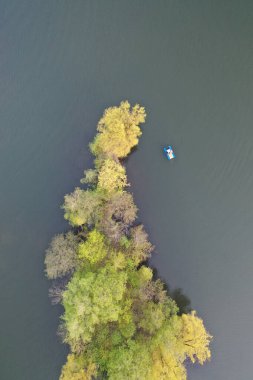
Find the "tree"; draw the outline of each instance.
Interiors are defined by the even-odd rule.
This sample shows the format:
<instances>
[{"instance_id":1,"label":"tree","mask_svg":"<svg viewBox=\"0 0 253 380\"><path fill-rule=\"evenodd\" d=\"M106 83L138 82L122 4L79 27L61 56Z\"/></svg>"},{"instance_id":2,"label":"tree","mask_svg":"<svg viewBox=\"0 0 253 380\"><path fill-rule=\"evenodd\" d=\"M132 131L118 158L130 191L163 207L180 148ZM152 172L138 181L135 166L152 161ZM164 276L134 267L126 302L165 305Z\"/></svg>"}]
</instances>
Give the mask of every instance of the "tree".
<instances>
[{"instance_id":1,"label":"tree","mask_svg":"<svg viewBox=\"0 0 253 380\"><path fill-rule=\"evenodd\" d=\"M151 335L155 333L157 330L161 328L167 317L166 306L166 304L151 302L153 301L148 301L150 302L145 302L143 305L142 312L142 316L139 321L138 326L144 330L147 333Z\"/></svg>"},{"instance_id":2,"label":"tree","mask_svg":"<svg viewBox=\"0 0 253 380\"><path fill-rule=\"evenodd\" d=\"M146 116L145 109L137 104L131 109L129 102L125 101L126 102L121 102L119 107L111 107L105 110L103 117L100 120L97 128L99 133L96 136L94 140L90 145L91 151L95 156L103 154L120 158L126 157L134 146L138 145L138 139L141 134L139 124L144 122Z\"/></svg>"},{"instance_id":3,"label":"tree","mask_svg":"<svg viewBox=\"0 0 253 380\"><path fill-rule=\"evenodd\" d=\"M125 169L122 165L114 160L110 159L106 159L100 169L98 177L98 188L107 191L107 192L120 191L127 185L127 179Z\"/></svg>"},{"instance_id":4,"label":"tree","mask_svg":"<svg viewBox=\"0 0 253 380\"><path fill-rule=\"evenodd\" d=\"M76 272L70 281L66 290L63 295L63 304L65 312L62 318L65 324L67 333L65 341L71 345L73 352L77 343L79 347L81 342L85 344L91 341L96 325L103 324L110 322L117 321L121 310L122 299L125 291L127 276L126 272L117 271L109 265L106 266L98 269L97 272L84 272L82 271Z\"/></svg>"},{"instance_id":5,"label":"tree","mask_svg":"<svg viewBox=\"0 0 253 380\"><path fill-rule=\"evenodd\" d=\"M131 340L128 345L129 346L124 346L114 349L110 354L108 362L108 368L107 370L109 380L144 380L150 377L150 366L152 362L151 356L148 345L138 342ZM160 380L158 379L152 379L155 380Z\"/></svg>"},{"instance_id":6,"label":"tree","mask_svg":"<svg viewBox=\"0 0 253 380\"><path fill-rule=\"evenodd\" d=\"M62 234L57 235L53 238L49 247L46 252L45 262L46 268L46 274L49 279L55 279L59 277L63 277L69 273L73 272L77 265L77 254L78 238L72 232L68 232L66 235Z\"/></svg>"},{"instance_id":7,"label":"tree","mask_svg":"<svg viewBox=\"0 0 253 380\"><path fill-rule=\"evenodd\" d=\"M184 365L179 361L177 357L172 354L174 353L163 345L158 347L153 351L152 356L151 376L149 380L186 380L187 376L186 375L186 371Z\"/></svg>"},{"instance_id":8,"label":"tree","mask_svg":"<svg viewBox=\"0 0 253 380\"><path fill-rule=\"evenodd\" d=\"M62 371L60 378L60 380L92 380L93 376L97 375L96 374L96 365L93 363L89 363L87 366L86 360L81 356L76 356L72 354L69 354L67 358L67 363L63 366Z\"/></svg>"},{"instance_id":9,"label":"tree","mask_svg":"<svg viewBox=\"0 0 253 380\"><path fill-rule=\"evenodd\" d=\"M145 301L153 301L157 303L160 302L164 302L167 296L166 291L164 288L164 284L162 283L160 279L159 279L155 281L150 281L144 284L140 290L140 298L144 300Z\"/></svg>"},{"instance_id":10,"label":"tree","mask_svg":"<svg viewBox=\"0 0 253 380\"><path fill-rule=\"evenodd\" d=\"M63 293L66 289L66 287L68 283L71 276L71 272L69 272L69 275L65 275L65 277L57 278L57 279L53 281L52 285L49 289L49 296L51 300L52 305L55 305L61 302Z\"/></svg>"},{"instance_id":11,"label":"tree","mask_svg":"<svg viewBox=\"0 0 253 380\"><path fill-rule=\"evenodd\" d=\"M79 244L78 251L78 255L80 259L84 259L88 260L91 264L94 264L101 261L107 254L108 253L108 249L105 243L105 236L95 229L88 234L87 239L86 241Z\"/></svg>"},{"instance_id":12,"label":"tree","mask_svg":"<svg viewBox=\"0 0 253 380\"><path fill-rule=\"evenodd\" d=\"M136 320L138 327L142 329L145 333L154 336L168 321L173 319L173 317L177 315L178 309L174 301L169 297L163 294L161 300L157 301L160 295L161 294L154 295L152 300L148 300L143 297L142 292L148 285L153 283L156 284L152 279L152 271L147 267L143 266L136 272L139 276L139 284L136 284L139 290L137 300L135 300L135 311L138 316ZM159 286L158 286L152 290L156 289L160 292L161 290ZM150 270L150 274L146 271Z\"/></svg>"},{"instance_id":13,"label":"tree","mask_svg":"<svg viewBox=\"0 0 253 380\"><path fill-rule=\"evenodd\" d=\"M102 218L99 224L99 228L115 243L119 243L120 240L124 233L126 233L131 225L134 221L136 217L137 212L137 208L134 203L132 195L126 192L121 193L117 193L111 196L109 201L105 205L103 209Z\"/></svg>"},{"instance_id":14,"label":"tree","mask_svg":"<svg viewBox=\"0 0 253 380\"><path fill-rule=\"evenodd\" d=\"M69 194L64 197L64 203L62 207L65 211L64 218L69 220L70 224L74 226L79 226L87 223L90 225L95 223L97 215L98 209L101 203L101 198L97 192L89 190L81 190L80 188L76 188L73 193Z\"/></svg>"},{"instance_id":15,"label":"tree","mask_svg":"<svg viewBox=\"0 0 253 380\"><path fill-rule=\"evenodd\" d=\"M83 184L87 184L93 186L95 186L97 182L98 173L97 170L91 169L89 169L84 171L84 178L83 178L79 181Z\"/></svg>"},{"instance_id":16,"label":"tree","mask_svg":"<svg viewBox=\"0 0 253 380\"><path fill-rule=\"evenodd\" d=\"M139 226L132 227L130 230L130 243L128 248L128 252L135 261L137 265L138 264L143 261L147 260L150 256L151 251L152 252L153 248L152 244L148 241L148 236L143 227L143 225L137 225Z\"/></svg>"},{"instance_id":17,"label":"tree","mask_svg":"<svg viewBox=\"0 0 253 380\"><path fill-rule=\"evenodd\" d=\"M206 330L203 323L202 319L196 316L196 312L194 310L189 314L182 314L181 321L181 330L178 339L182 344L182 349L184 353L185 357L189 357L192 362L198 361L201 365L207 360L211 358L211 353L209 347L210 342L212 338L210 334Z\"/></svg>"}]
</instances>

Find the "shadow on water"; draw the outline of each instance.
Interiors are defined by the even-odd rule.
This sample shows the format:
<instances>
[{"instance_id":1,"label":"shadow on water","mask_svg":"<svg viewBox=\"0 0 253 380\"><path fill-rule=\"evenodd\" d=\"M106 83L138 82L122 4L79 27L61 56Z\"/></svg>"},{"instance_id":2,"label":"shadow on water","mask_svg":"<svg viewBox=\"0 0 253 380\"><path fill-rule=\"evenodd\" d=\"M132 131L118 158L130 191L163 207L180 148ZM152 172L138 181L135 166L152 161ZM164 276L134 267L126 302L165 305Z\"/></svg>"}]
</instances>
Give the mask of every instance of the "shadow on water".
<instances>
[{"instance_id":1,"label":"shadow on water","mask_svg":"<svg viewBox=\"0 0 253 380\"><path fill-rule=\"evenodd\" d=\"M164 284L164 288L167 292L168 296L172 298L176 303L179 309L178 315L179 314L180 315L191 312L192 308L191 307L191 301L188 296L186 296L183 292L182 288L179 288L171 289L169 285L160 277L157 269L153 267L152 268L155 280L160 279L162 280Z\"/></svg>"},{"instance_id":2,"label":"shadow on water","mask_svg":"<svg viewBox=\"0 0 253 380\"><path fill-rule=\"evenodd\" d=\"M179 315L183 314L184 313L189 313L191 310L191 302L189 298L184 294L181 288L175 288L175 289L171 291L168 288L168 293L172 299L176 302L179 308Z\"/></svg>"}]
</instances>

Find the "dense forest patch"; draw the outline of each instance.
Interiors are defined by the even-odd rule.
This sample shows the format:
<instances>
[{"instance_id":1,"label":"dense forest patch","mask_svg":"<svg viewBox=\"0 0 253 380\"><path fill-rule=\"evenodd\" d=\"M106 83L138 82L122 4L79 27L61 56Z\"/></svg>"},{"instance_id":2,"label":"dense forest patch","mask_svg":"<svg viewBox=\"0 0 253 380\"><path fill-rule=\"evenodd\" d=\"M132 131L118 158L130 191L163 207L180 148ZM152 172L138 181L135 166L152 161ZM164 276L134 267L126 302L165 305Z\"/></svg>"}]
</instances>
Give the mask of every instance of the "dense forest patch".
<instances>
[{"instance_id":1,"label":"dense forest patch","mask_svg":"<svg viewBox=\"0 0 253 380\"><path fill-rule=\"evenodd\" d=\"M122 161L138 143L141 133L140 124L144 123L146 116L145 109L136 104L133 108L126 100L117 107L111 107L106 110L97 127L98 132L89 147L94 155L94 169L86 170L81 181L85 188L76 188L72 193L65 196L63 206L64 216L69 222L72 228L67 234L61 234L54 237L46 253L45 263L47 277L54 282L49 292L54 303L61 302L64 308L59 329L59 333L71 349L59 380L89 380L94 379L125 380L184 380L187 376L185 366L186 360L203 364L211 356L209 346L211 338L195 311L187 314L181 314L174 300L169 297L162 282L158 279L154 279L152 269L147 266L147 261L153 249L142 224L136 224L137 210L131 193L127 191L129 185Z\"/></svg>"}]
</instances>

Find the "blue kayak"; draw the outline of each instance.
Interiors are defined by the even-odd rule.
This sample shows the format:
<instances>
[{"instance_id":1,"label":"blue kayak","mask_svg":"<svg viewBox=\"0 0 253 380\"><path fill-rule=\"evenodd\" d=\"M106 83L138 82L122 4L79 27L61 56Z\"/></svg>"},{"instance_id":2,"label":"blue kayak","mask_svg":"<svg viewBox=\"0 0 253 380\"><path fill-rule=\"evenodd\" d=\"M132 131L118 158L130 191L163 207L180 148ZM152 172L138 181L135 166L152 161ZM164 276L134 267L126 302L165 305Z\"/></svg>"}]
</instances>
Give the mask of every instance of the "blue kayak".
<instances>
[{"instance_id":1,"label":"blue kayak","mask_svg":"<svg viewBox=\"0 0 253 380\"><path fill-rule=\"evenodd\" d=\"M171 146L167 146L169 147L164 147L163 149L166 156L168 160L171 160L175 158L176 157L174 152Z\"/></svg>"}]
</instances>

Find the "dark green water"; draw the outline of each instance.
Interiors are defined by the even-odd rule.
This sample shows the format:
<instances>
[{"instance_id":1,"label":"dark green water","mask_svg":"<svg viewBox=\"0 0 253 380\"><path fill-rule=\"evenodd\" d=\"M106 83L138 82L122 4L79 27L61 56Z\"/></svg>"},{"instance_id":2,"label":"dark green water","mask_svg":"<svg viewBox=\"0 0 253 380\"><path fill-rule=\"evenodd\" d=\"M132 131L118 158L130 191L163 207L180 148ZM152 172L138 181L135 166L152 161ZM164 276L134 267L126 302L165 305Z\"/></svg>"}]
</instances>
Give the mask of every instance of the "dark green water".
<instances>
[{"instance_id":1,"label":"dark green water","mask_svg":"<svg viewBox=\"0 0 253 380\"><path fill-rule=\"evenodd\" d=\"M43 255L52 235L67 228L59 208L64 195L77 185L83 170L92 163L86 147L95 132L95 125L104 108L126 99L146 106L148 117L140 146L127 163L130 180L140 214L158 251L152 261L165 281L173 288L180 287L214 336L212 362L204 367L189 368L189 380L250 380L252 376L253 335L252 331L253 309L252 295L253 243L252 165L253 161L253 49L253 3L249 1L149 1L21 0L0 0L0 175L1 181L0 204L1 213L0 228L0 380L57 380L67 351L55 337L60 309L52 308L47 297L48 284L43 275ZM178 158L173 162L168 162L162 157L161 146L167 143L173 144Z\"/></svg>"}]
</instances>

